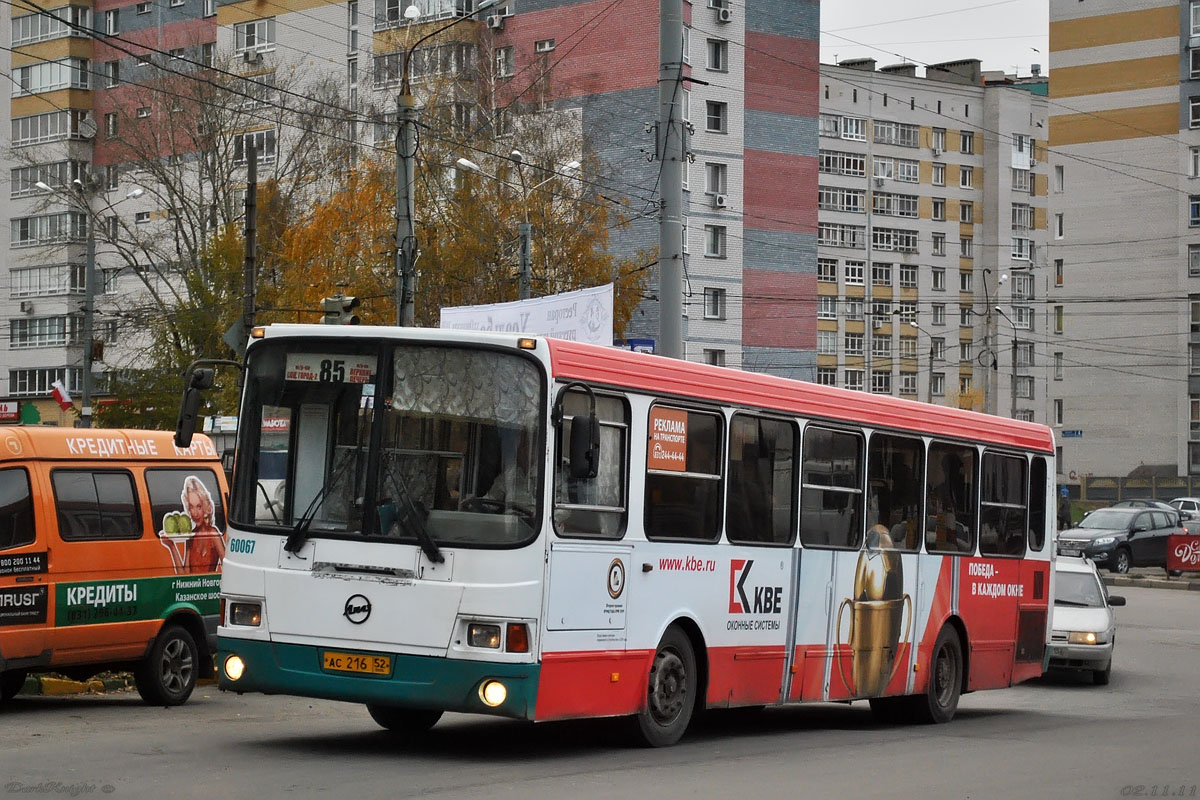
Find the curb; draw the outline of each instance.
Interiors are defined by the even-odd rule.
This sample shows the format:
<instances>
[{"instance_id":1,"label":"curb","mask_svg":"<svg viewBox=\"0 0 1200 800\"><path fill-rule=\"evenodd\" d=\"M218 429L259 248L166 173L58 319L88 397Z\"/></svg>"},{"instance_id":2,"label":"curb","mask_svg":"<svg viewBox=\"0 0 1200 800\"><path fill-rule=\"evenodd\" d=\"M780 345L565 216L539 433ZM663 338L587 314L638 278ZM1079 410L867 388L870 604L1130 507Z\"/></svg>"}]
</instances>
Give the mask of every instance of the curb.
<instances>
[{"instance_id":1,"label":"curb","mask_svg":"<svg viewBox=\"0 0 1200 800\"><path fill-rule=\"evenodd\" d=\"M1176 578L1153 578L1124 575L1106 575L1101 578L1106 586L1151 588L1190 591L1200 591L1200 580Z\"/></svg>"},{"instance_id":2,"label":"curb","mask_svg":"<svg viewBox=\"0 0 1200 800\"><path fill-rule=\"evenodd\" d=\"M94 678L84 682L71 680L47 675L34 675L27 678L19 694L51 696L77 694L99 694L131 688L133 684L131 678L123 677L102 679Z\"/></svg>"}]
</instances>

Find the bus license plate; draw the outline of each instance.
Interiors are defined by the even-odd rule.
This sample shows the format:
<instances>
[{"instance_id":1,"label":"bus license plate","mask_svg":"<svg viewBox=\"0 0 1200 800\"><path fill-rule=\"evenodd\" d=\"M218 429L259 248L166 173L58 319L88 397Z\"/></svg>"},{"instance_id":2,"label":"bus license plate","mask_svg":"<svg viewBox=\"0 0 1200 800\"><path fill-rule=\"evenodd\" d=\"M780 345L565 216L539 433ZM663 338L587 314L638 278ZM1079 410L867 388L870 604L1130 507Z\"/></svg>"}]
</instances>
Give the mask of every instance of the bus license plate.
<instances>
[{"instance_id":1,"label":"bus license plate","mask_svg":"<svg viewBox=\"0 0 1200 800\"><path fill-rule=\"evenodd\" d=\"M329 670L364 674L381 675L390 674L392 665L390 656L385 656L358 654L333 651L324 651L322 655L324 669Z\"/></svg>"}]
</instances>

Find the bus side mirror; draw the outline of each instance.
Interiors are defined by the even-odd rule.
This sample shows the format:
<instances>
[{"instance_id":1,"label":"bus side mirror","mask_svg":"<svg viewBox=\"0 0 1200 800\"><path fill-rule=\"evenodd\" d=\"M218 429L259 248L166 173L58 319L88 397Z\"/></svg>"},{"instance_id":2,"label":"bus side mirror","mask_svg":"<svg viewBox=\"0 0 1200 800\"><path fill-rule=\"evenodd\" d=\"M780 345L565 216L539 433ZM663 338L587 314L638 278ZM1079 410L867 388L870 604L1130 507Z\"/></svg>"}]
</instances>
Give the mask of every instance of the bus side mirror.
<instances>
[{"instance_id":1,"label":"bus side mirror","mask_svg":"<svg viewBox=\"0 0 1200 800\"><path fill-rule=\"evenodd\" d=\"M580 415L572 419L569 447L569 478L574 479L594 479L598 473L600 450L600 428L597 416L594 412L585 417Z\"/></svg>"},{"instance_id":2,"label":"bus side mirror","mask_svg":"<svg viewBox=\"0 0 1200 800\"><path fill-rule=\"evenodd\" d=\"M175 445L180 448L186 448L190 446L195 431L196 421L201 400L201 393L214 385L214 369L198 368L190 372L188 384L185 389L178 418L174 441Z\"/></svg>"}]
</instances>

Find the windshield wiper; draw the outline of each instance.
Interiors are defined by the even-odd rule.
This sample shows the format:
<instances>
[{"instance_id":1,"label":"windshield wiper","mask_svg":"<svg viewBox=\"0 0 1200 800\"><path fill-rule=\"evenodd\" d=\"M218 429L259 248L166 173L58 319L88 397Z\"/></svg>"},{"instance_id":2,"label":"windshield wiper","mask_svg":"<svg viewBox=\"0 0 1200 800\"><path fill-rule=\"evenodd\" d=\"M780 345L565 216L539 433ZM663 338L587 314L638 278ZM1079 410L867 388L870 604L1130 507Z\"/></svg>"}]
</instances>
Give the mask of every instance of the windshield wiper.
<instances>
[{"instance_id":1,"label":"windshield wiper","mask_svg":"<svg viewBox=\"0 0 1200 800\"><path fill-rule=\"evenodd\" d=\"M399 497L399 505L396 518L391 524L400 527L402 534L406 533L416 539L425 555L434 563L444 563L444 556L426 528L425 522L427 514L422 503L413 500L404 477L395 470L391 459L387 459L384 467L386 476ZM388 531L382 531L386 535Z\"/></svg>"},{"instance_id":2,"label":"windshield wiper","mask_svg":"<svg viewBox=\"0 0 1200 800\"><path fill-rule=\"evenodd\" d=\"M333 487L346 471L349 465L356 460L356 453L347 453L342 463L323 485L314 497L297 523L293 528L284 545L285 552L296 554L307 539L307 532L318 511ZM357 452L362 452L360 446Z\"/></svg>"}]
</instances>

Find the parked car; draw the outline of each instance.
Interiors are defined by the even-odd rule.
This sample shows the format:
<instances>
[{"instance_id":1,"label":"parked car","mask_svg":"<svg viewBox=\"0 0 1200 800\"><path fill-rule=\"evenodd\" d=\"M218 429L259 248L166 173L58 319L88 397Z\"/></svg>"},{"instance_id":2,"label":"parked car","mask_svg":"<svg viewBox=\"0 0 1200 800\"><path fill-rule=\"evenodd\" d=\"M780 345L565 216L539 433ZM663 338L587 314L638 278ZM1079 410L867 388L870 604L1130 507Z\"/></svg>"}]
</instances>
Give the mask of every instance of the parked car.
<instances>
[{"instance_id":1,"label":"parked car","mask_svg":"<svg viewBox=\"0 0 1200 800\"><path fill-rule=\"evenodd\" d=\"M1055 591L1049 650L1049 668L1090 671L1095 685L1109 684L1115 640L1116 621L1111 606L1125 606L1125 597L1110 596L1098 575L1094 563L1085 558L1059 557L1055 563Z\"/></svg>"},{"instance_id":2,"label":"parked car","mask_svg":"<svg viewBox=\"0 0 1200 800\"><path fill-rule=\"evenodd\" d=\"M1185 533L1175 509L1162 510L1133 507L1107 507L1090 512L1076 527L1059 533L1057 549L1060 555L1089 557L1098 565L1105 565L1114 572L1127 573L1132 566L1166 566L1168 535Z\"/></svg>"},{"instance_id":3,"label":"parked car","mask_svg":"<svg viewBox=\"0 0 1200 800\"><path fill-rule=\"evenodd\" d=\"M1150 499L1144 499L1140 498L1120 501L1111 505L1110 507L1122 508L1124 507L1147 508L1154 508L1162 510L1173 510L1177 512L1182 520L1191 519L1193 515L1191 510L1184 511L1171 503Z\"/></svg>"}]
</instances>

